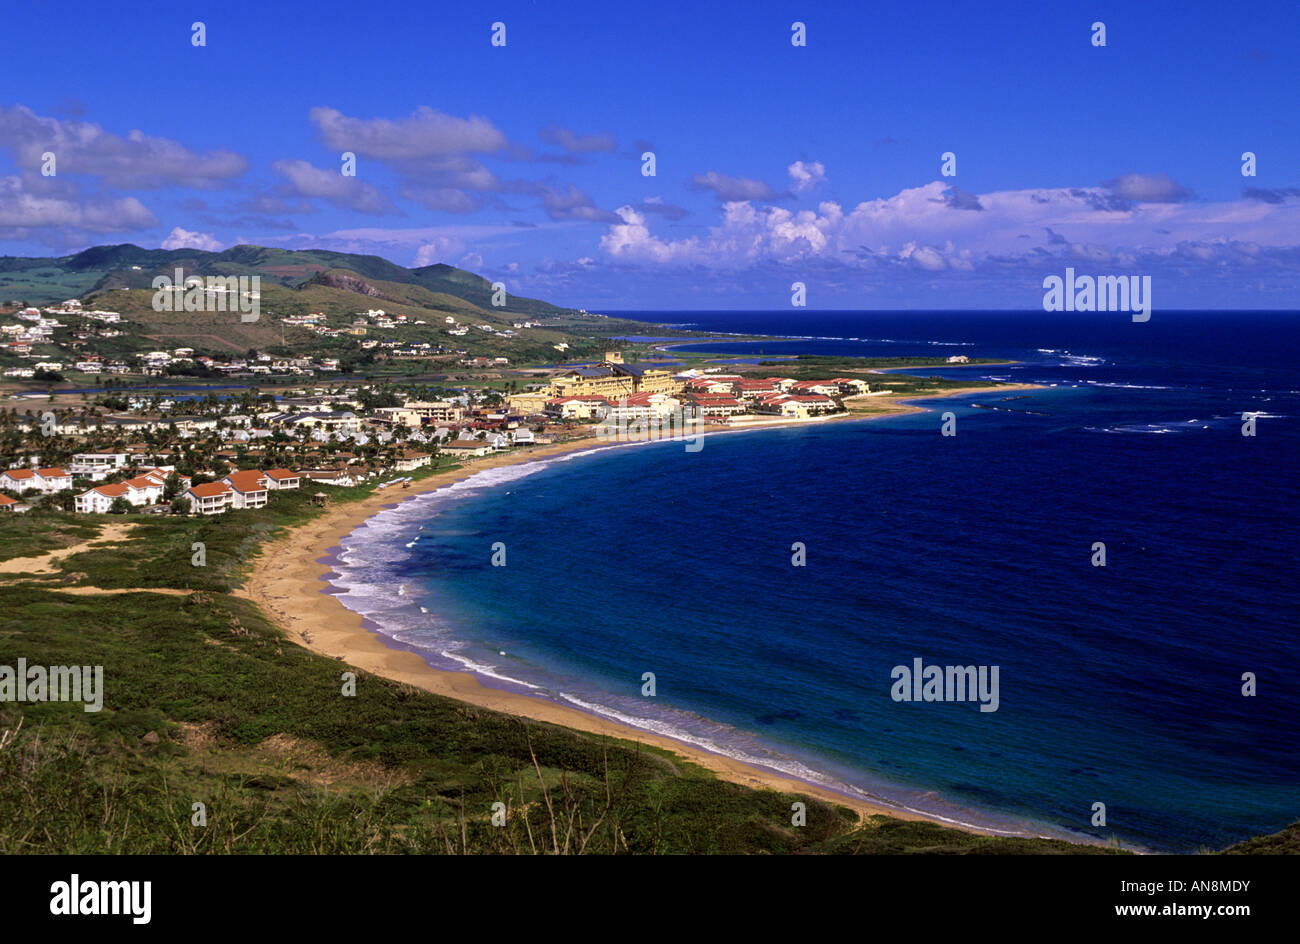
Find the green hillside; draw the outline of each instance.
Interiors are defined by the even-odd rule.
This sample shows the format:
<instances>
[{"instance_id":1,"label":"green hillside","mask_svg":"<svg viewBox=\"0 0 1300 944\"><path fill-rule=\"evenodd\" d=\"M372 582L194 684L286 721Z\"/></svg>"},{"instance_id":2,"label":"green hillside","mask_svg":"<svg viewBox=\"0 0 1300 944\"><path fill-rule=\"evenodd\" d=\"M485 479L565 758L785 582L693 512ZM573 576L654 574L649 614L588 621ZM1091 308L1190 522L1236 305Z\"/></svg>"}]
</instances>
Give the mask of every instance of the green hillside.
<instances>
[{"instance_id":1,"label":"green hillside","mask_svg":"<svg viewBox=\"0 0 1300 944\"><path fill-rule=\"evenodd\" d=\"M322 273L338 270L352 271L364 279L421 286L431 292L448 295L478 307L491 308L491 282L475 274L442 264L410 270L380 257L319 250L291 250L243 245L217 253L193 249L149 250L130 244L96 247L69 256L50 258L0 257L0 301L18 300L35 305L45 305L103 290L150 287L155 276L172 276L178 267L188 275L215 276L260 276L265 287L269 282L294 289ZM568 310L536 299L507 294L506 305L496 311L538 317L572 313Z\"/></svg>"},{"instance_id":2,"label":"green hillside","mask_svg":"<svg viewBox=\"0 0 1300 944\"><path fill-rule=\"evenodd\" d=\"M65 317L62 334L37 345L30 356L67 360L72 354L122 358L156 349L193 348L197 354L230 358L254 349L274 355L337 358L346 370L372 367L394 358L506 357L513 366L597 355L607 345L600 337L642 331L644 326L506 294L506 306L494 306L491 282L477 275L442 264L409 270L379 257L318 250L295 251L241 245L219 253L190 250L149 250L128 244L93 248L74 255L50 259L0 257L0 314L17 313L7 302L46 306L78 297L87 308L120 312L124 322L111 326L79 324ZM260 277L259 319L244 322L239 311L159 311L154 308L154 277L165 276L174 282L177 268L186 276ZM285 318L324 312L327 327L343 335L327 336L283 322ZM406 320L394 326L353 323L377 308ZM0 367L24 366L20 356L0 351ZM66 345L73 330L82 332L74 345Z\"/></svg>"}]
</instances>

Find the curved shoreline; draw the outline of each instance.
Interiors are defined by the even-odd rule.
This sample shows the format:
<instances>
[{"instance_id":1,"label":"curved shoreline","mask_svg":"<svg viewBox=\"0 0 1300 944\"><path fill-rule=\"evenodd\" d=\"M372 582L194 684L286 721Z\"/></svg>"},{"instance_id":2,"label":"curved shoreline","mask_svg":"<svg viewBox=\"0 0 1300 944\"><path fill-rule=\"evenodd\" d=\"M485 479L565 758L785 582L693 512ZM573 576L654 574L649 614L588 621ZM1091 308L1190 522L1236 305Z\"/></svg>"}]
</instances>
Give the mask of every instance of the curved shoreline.
<instances>
[{"instance_id":1,"label":"curved shoreline","mask_svg":"<svg viewBox=\"0 0 1300 944\"><path fill-rule=\"evenodd\" d=\"M239 595L254 601L293 641L321 654L384 677L486 709L664 749L713 772L716 776L748 787L814 796L829 803L851 808L861 816L881 815L910 820L919 820L988 835L1038 835L1029 829L1014 832L975 825L881 801L869 800L759 766L541 697L489 686L472 673L432 668L421 655L371 628L362 615L345 607L330 590L331 554L356 528L381 511L492 469L619 445L589 436L571 441L478 460L419 481L416 492L399 497L379 492L358 501L337 505L263 548ZM867 415L842 414L817 421L779 422L708 428L701 435L812 425L839 420L866 420L921 412L926 408L888 396L871 398L887 410ZM928 400L992 390L1005 391L1037 386L1008 384L995 387L972 387L920 399Z\"/></svg>"}]
</instances>

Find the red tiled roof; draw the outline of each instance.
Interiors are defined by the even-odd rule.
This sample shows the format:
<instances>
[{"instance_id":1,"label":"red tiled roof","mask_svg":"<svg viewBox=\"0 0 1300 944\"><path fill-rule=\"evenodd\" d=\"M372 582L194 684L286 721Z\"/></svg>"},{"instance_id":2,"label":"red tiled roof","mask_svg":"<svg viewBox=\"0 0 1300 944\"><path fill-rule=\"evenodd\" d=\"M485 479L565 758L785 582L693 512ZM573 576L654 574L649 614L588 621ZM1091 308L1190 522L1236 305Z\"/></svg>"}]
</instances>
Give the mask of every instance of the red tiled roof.
<instances>
[{"instance_id":1,"label":"red tiled roof","mask_svg":"<svg viewBox=\"0 0 1300 944\"><path fill-rule=\"evenodd\" d=\"M261 491L265 490L267 486L262 482L263 474L258 470L244 470L231 473L224 478L234 489L242 493Z\"/></svg>"},{"instance_id":2,"label":"red tiled roof","mask_svg":"<svg viewBox=\"0 0 1300 944\"><path fill-rule=\"evenodd\" d=\"M192 486L187 492L198 498L209 498L228 493L230 492L230 488L226 484L219 482L213 482Z\"/></svg>"},{"instance_id":3,"label":"red tiled roof","mask_svg":"<svg viewBox=\"0 0 1300 944\"><path fill-rule=\"evenodd\" d=\"M33 470L29 469L10 469L5 471L5 475L12 479L19 480L32 478L35 474Z\"/></svg>"},{"instance_id":4,"label":"red tiled roof","mask_svg":"<svg viewBox=\"0 0 1300 944\"><path fill-rule=\"evenodd\" d=\"M96 487L91 490L109 498L113 498L125 496L128 491L128 483L115 483Z\"/></svg>"},{"instance_id":5,"label":"red tiled roof","mask_svg":"<svg viewBox=\"0 0 1300 944\"><path fill-rule=\"evenodd\" d=\"M43 477L47 478L58 477L68 477L69 473L63 469L58 467L37 469L37 473Z\"/></svg>"},{"instance_id":6,"label":"red tiled roof","mask_svg":"<svg viewBox=\"0 0 1300 944\"><path fill-rule=\"evenodd\" d=\"M267 470L264 475L277 481L287 479L300 477L298 473L293 472L286 468L275 469Z\"/></svg>"},{"instance_id":7,"label":"red tiled roof","mask_svg":"<svg viewBox=\"0 0 1300 944\"><path fill-rule=\"evenodd\" d=\"M4 495L0 494L0 505L18 504L16 500Z\"/></svg>"}]
</instances>

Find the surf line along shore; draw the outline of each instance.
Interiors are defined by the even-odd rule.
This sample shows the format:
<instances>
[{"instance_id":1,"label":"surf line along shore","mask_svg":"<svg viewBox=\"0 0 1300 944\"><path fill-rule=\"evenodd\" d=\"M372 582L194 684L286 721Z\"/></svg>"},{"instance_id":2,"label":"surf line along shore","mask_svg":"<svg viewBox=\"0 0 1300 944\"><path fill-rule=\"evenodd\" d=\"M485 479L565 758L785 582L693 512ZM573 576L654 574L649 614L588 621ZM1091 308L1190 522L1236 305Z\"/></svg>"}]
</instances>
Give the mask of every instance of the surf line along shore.
<instances>
[{"instance_id":1,"label":"surf line along shore","mask_svg":"<svg viewBox=\"0 0 1300 944\"><path fill-rule=\"evenodd\" d=\"M861 817L879 814L901 819L927 820L976 832L995 833L939 817L874 802L753 765L683 742L531 695L484 686L473 673L435 669L415 652L388 646L380 635L364 626L362 615L346 608L333 594L325 593L330 565L321 561L366 519L395 504L445 487L486 470L617 445L588 437L479 460L420 480L415 493L399 496L382 491L353 502L338 504L262 548L243 587L234 593L252 601L298 645L376 675L500 713L665 749L713 772L717 777L753 788L806 795L853 809ZM892 401L890 410L867 416L841 415L839 419L860 421L912 412L921 408ZM754 426L707 428L703 436L754 430ZM804 421L764 424L760 429L821 424ZM981 388L965 388L949 395L972 394ZM991 389L1013 389L1010 385Z\"/></svg>"}]
</instances>

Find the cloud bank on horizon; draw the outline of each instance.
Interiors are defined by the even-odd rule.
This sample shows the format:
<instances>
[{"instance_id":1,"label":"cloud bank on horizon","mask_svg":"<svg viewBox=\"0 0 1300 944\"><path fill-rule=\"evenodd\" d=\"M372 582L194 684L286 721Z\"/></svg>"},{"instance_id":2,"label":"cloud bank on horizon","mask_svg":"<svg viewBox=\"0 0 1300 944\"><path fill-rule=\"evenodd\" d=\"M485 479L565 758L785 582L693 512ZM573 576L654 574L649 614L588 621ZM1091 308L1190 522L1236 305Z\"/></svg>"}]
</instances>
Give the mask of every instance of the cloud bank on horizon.
<instances>
[{"instance_id":1,"label":"cloud bank on horizon","mask_svg":"<svg viewBox=\"0 0 1300 944\"><path fill-rule=\"evenodd\" d=\"M214 125L165 108L167 96L239 102L240 89L209 90L194 73L173 94L128 69L90 102L74 68L15 84L22 101L0 102L0 253L56 256L106 242L217 250L241 243L375 253L407 266L446 262L506 280L513 291L589 308L779 307L788 304L791 281L807 283L810 307L1033 308L1041 297L1042 278L1065 269L1152 277L1166 307L1296 307L1300 275L1300 132L1294 119L1298 83L1270 82L1298 30L1282 3L1235 18L1222 68L1198 58L1185 26L1162 24L1159 7L1111 21L1105 48L1090 43L1087 18L1040 11L992 43L1023 51L1027 34L1048 45L1040 61L1022 54L1021 76L988 76L973 67L951 31L932 36L930 53L957 61L918 64L897 46L879 57L915 83L896 86L887 100L823 80L856 60L856 50L840 38L861 23L809 16L808 47L792 47L780 9L746 23L734 42L754 55L728 59L654 21L639 24L648 60L662 70L661 89L623 67L587 80L563 72L540 73L545 15L523 6L497 15L513 29L504 49L489 45L486 22L462 12L447 29L481 40L475 50L466 39L436 97L407 85L395 100L383 82L316 70L310 82L300 76L310 54L288 55L261 76L285 95L245 94L247 118ZM192 46L183 24L170 24L173 42L157 58L193 69L215 50ZM1198 75L1203 98L1191 105L1152 74ZM743 77L767 79L763 95L739 85ZM1164 124L1134 125L1133 114L1156 114ZM364 60L368 34L346 38ZM949 12L956 21L975 15L955 4ZM224 41L215 20L210 43Z\"/></svg>"}]
</instances>

